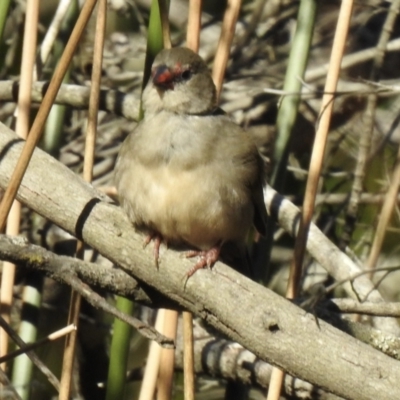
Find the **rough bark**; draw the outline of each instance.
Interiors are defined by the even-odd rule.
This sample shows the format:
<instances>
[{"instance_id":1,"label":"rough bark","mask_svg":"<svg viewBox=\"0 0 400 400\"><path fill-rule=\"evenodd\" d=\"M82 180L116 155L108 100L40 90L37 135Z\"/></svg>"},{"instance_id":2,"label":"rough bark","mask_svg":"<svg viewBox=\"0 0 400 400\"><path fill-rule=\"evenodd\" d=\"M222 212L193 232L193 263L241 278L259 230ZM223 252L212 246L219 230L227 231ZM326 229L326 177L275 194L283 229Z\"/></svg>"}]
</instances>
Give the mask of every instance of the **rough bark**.
<instances>
[{"instance_id":1,"label":"rough bark","mask_svg":"<svg viewBox=\"0 0 400 400\"><path fill-rule=\"evenodd\" d=\"M400 363L322 321L317 325L314 316L310 314L269 290L250 280L221 263L217 263L212 270L200 270L184 284L184 277L194 261L183 259L177 252L170 250L162 252L159 270L155 268L151 247L143 250L143 237L136 233L120 208L112 204L103 196L60 163L40 150L36 150L18 193L18 198L34 210L90 245L126 271L202 318L217 329L241 344L260 358L284 369L289 373L317 385L340 396L350 399L400 398ZM23 144L9 129L0 124L0 187L6 187Z\"/></svg>"}]
</instances>

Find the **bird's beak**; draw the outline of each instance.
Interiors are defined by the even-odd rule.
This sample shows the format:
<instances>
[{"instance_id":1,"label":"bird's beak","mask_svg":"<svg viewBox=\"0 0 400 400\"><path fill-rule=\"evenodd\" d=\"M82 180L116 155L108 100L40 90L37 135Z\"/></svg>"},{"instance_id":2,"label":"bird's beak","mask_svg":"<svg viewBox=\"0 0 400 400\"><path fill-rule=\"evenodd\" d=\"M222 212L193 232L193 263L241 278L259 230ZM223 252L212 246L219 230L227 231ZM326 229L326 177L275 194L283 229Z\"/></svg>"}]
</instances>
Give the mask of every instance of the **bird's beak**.
<instances>
[{"instance_id":1,"label":"bird's beak","mask_svg":"<svg viewBox=\"0 0 400 400\"><path fill-rule=\"evenodd\" d=\"M165 65L161 65L153 70L152 74L152 78L153 84L161 89L173 89L173 75L171 71Z\"/></svg>"}]
</instances>

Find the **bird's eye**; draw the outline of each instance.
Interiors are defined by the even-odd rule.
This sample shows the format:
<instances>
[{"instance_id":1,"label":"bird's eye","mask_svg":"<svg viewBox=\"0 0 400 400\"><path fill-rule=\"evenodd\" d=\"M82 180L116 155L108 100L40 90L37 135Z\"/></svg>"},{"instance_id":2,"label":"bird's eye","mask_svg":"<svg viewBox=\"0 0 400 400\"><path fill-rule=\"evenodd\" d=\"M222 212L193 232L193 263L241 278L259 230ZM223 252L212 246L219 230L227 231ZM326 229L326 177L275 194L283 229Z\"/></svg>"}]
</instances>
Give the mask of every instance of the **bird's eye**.
<instances>
[{"instance_id":1,"label":"bird's eye","mask_svg":"<svg viewBox=\"0 0 400 400\"><path fill-rule=\"evenodd\" d=\"M192 74L191 70L187 69L188 70L184 70L181 74L180 78L182 79L180 80L186 81L190 79L192 75Z\"/></svg>"}]
</instances>

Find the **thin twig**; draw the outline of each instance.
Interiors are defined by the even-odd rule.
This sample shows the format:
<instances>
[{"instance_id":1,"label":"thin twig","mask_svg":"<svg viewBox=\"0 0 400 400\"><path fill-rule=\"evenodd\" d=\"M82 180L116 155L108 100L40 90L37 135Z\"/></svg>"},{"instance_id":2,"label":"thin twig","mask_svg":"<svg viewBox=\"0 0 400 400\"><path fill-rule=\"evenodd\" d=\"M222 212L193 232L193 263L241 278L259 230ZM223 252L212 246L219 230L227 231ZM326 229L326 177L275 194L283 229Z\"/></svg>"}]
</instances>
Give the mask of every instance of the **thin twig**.
<instances>
[{"instance_id":1,"label":"thin twig","mask_svg":"<svg viewBox=\"0 0 400 400\"><path fill-rule=\"evenodd\" d=\"M28 268L43 272L50 277L66 285L70 286L84 297L89 304L98 309L100 309L120 319L130 325L140 333L145 338L156 341L161 346L171 348L175 345L173 342L153 329L149 326L138 319L120 312L104 298L99 295L87 285L98 285L102 275L109 284L101 287L104 289L120 295L115 289L119 286L125 287L122 294L128 297L132 297L133 293L138 291L138 283L131 277L120 269L104 267L100 265L81 260L73 257L61 256L55 254L39 246L31 244L24 239L19 237L0 235L0 255L2 259L9 260L15 263L21 264ZM140 302L140 297L136 299Z\"/></svg>"},{"instance_id":2,"label":"thin twig","mask_svg":"<svg viewBox=\"0 0 400 400\"><path fill-rule=\"evenodd\" d=\"M331 299L330 302L334 303L339 309L341 313L355 313L373 316L389 317L400 318L400 302L385 303L381 303L365 302L361 303L356 300L347 298ZM320 306L324 306L323 302Z\"/></svg>"},{"instance_id":3,"label":"thin twig","mask_svg":"<svg viewBox=\"0 0 400 400\"><path fill-rule=\"evenodd\" d=\"M174 339L166 336L160 333L138 319L124 313L120 311L115 307L109 304L106 299L105 299L92 290L92 289L73 274L65 273L63 279L71 288L81 296L85 298L88 303L97 308L101 309L133 327L142 335L146 338L154 341L159 345L167 349L174 349Z\"/></svg>"},{"instance_id":4,"label":"thin twig","mask_svg":"<svg viewBox=\"0 0 400 400\"><path fill-rule=\"evenodd\" d=\"M0 362L4 362L9 360L34 349L43 345L49 342L59 339L68 334L77 328L72 324L71 324L39 340L33 343L28 343L19 349L9 353L5 356L0 358Z\"/></svg>"},{"instance_id":5,"label":"thin twig","mask_svg":"<svg viewBox=\"0 0 400 400\"><path fill-rule=\"evenodd\" d=\"M26 354L30 359L35 366L44 374L56 390L58 393L59 389L59 381L43 362L39 358L33 351L28 351ZM0 325L7 333L10 337L18 346L23 347L27 345L19 336L9 325L1 316L0 319Z\"/></svg>"}]
</instances>

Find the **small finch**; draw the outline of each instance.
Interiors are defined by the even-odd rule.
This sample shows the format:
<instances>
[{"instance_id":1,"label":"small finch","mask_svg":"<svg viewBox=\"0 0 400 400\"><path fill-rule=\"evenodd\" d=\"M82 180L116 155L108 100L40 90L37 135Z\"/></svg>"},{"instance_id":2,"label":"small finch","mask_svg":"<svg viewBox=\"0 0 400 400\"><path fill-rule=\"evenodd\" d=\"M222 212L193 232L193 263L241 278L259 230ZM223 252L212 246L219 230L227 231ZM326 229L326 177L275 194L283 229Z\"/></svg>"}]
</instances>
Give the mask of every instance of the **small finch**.
<instances>
[{"instance_id":1,"label":"small finch","mask_svg":"<svg viewBox=\"0 0 400 400\"><path fill-rule=\"evenodd\" d=\"M216 89L207 66L200 56L186 48L163 49L156 57L152 67L152 76L143 93L144 118L126 139L120 150L115 171L115 180L121 205L136 228L149 234L148 241L155 238L155 256L157 261L160 243L184 244L196 249L188 254L201 256L187 275L191 276L195 271L206 266L212 266L217 260L223 245L233 243L244 250L246 237L253 224L260 234L265 234L267 215L263 197L264 170L261 158L250 134L237 125L216 106Z\"/></svg>"}]
</instances>

